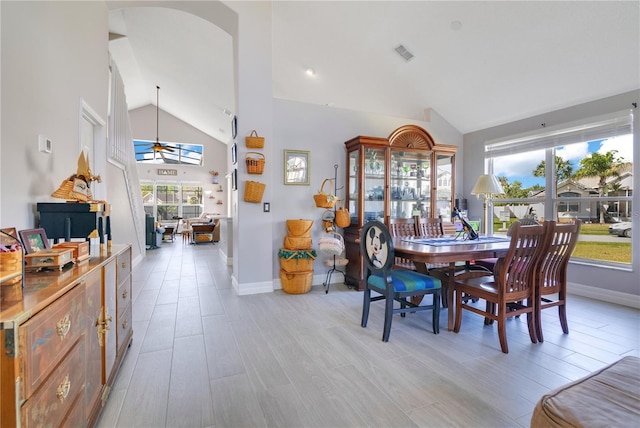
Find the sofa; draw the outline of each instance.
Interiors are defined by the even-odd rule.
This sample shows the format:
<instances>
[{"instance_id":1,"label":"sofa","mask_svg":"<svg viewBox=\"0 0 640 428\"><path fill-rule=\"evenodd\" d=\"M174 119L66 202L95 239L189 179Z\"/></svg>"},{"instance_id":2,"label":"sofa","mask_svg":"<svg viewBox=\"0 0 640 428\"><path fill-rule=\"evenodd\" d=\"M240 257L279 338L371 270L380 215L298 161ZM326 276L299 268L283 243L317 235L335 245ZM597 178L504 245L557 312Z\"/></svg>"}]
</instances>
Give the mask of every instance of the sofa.
<instances>
[{"instance_id":1,"label":"sofa","mask_svg":"<svg viewBox=\"0 0 640 428\"><path fill-rule=\"evenodd\" d=\"M627 356L616 362L583 378L559 388L543 396L537 404L532 415L531 428L590 427L626 427L637 426L640 421L640 358L632 356Z\"/></svg>"}]
</instances>

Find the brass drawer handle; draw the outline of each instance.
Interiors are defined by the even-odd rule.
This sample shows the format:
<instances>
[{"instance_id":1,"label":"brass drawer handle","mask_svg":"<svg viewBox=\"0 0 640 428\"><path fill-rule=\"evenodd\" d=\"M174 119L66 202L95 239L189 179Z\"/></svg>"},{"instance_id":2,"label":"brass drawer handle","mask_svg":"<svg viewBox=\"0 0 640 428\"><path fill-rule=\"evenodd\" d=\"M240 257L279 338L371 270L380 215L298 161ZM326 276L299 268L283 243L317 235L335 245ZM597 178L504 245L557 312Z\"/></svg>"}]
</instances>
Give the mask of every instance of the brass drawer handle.
<instances>
[{"instance_id":1,"label":"brass drawer handle","mask_svg":"<svg viewBox=\"0 0 640 428\"><path fill-rule=\"evenodd\" d=\"M121 264L122 269L126 269L127 268L127 264L124 260Z\"/></svg>"},{"instance_id":2,"label":"brass drawer handle","mask_svg":"<svg viewBox=\"0 0 640 428\"><path fill-rule=\"evenodd\" d=\"M126 299L128 295L128 291L126 289L124 292L123 290L122 297L124 299Z\"/></svg>"},{"instance_id":3,"label":"brass drawer handle","mask_svg":"<svg viewBox=\"0 0 640 428\"><path fill-rule=\"evenodd\" d=\"M124 320L123 324L122 322L122 329L125 330L128 324L127 320Z\"/></svg>"},{"instance_id":4,"label":"brass drawer handle","mask_svg":"<svg viewBox=\"0 0 640 428\"><path fill-rule=\"evenodd\" d=\"M65 338L69 331L71 326L71 322L69 314L66 314L61 320L57 322L56 327L56 331L59 337L63 339Z\"/></svg>"},{"instance_id":5,"label":"brass drawer handle","mask_svg":"<svg viewBox=\"0 0 640 428\"><path fill-rule=\"evenodd\" d=\"M69 375L66 375L61 384L57 387L56 394L57 398L59 399L62 404L64 401L67 397L70 391L70 384Z\"/></svg>"}]
</instances>

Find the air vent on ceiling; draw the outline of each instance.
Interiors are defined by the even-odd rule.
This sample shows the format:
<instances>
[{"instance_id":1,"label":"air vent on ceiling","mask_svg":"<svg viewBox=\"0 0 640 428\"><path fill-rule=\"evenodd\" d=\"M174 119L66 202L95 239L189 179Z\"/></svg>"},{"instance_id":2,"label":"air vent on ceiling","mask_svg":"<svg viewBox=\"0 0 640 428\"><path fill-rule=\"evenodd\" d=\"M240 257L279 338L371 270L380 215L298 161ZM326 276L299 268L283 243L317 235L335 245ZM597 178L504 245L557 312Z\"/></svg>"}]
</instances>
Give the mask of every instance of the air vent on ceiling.
<instances>
[{"instance_id":1,"label":"air vent on ceiling","mask_svg":"<svg viewBox=\"0 0 640 428\"><path fill-rule=\"evenodd\" d=\"M403 45L399 45L399 46L395 48L395 51L402 57L407 61L410 61L414 56L413 54L406 49Z\"/></svg>"}]
</instances>

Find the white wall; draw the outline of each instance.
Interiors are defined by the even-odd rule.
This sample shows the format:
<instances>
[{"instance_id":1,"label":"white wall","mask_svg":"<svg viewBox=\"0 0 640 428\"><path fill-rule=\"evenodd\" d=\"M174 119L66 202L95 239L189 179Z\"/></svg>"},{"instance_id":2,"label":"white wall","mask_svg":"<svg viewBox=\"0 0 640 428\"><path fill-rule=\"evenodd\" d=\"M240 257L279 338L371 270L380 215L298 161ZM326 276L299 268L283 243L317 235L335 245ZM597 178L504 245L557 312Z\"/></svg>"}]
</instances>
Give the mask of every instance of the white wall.
<instances>
[{"instance_id":1,"label":"white wall","mask_svg":"<svg viewBox=\"0 0 640 428\"><path fill-rule=\"evenodd\" d=\"M159 113L160 131L160 141L203 145L203 166L160 164L138 164L139 180L164 181L193 182L202 183L204 191L211 190L211 194L215 199L204 198L204 212L211 213L226 217L228 208L228 186L224 177L227 169L227 145L215 139L160 109ZM156 137L156 107L151 105L129 111L133 138L154 141ZM160 168L177 170L177 176L161 176L156 172ZM220 172L218 185L212 183L213 176L209 174L213 170ZM217 204L217 200L223 200L222 206ZM216 191L221 184L223 192Z\"/></svg>"},{"instance_id":2,"label":"white wall","mask_svg":"<svg viewBox=\"0 0 640 428\"><path fill-rule=\"evenodd\" d=\"M484 141L540 129L541 122L551 126L632 108L632 103L640 102L640 90L626 93L548 113L526 119L464 135L464 144L465 152L463 162L466 172L463 188L465 195L469 195L477 177L483 173ZM577 292L588 296L624 304L630 304L628 295L631 295L632 304L637 305L639 301L640 285L638 278L638 269L640 269L640 234L636 233L633 237L632 270L617 269L573 263L569 267L568 280L571 284L570 291ZM634 136L634 164L639 166L640 156L640 112L635 111ZM635 192L632 203L634 227L637 231L639 225L640 192ZM482 201L471 197L468 198L470 215L478 217L482 215ZM634 189L640 188L640 175L636 173L634 177Z\"/></svg>"},{"instance_id":3,"label":"white wall","mask_svg":"<svg viewBox=\"0 0 640 428\"><path fill-rule=\"evenodd\" d=\"M108 29L106 8L103 2L79 2L70 7L66 4L43 2L3 2L1 18L1 82L2 124L0 150L0 174L2 178L0 197L0 226L15 227L19 230L37 226L36 202L63 202L49 196L63 181L76 171L79 152L80 118L81 98L85 101L103 121L107 121L108 73L107 36ZM38 134L43 134L53 141L53 150L50 155L38 152ZM107 164L91 165L92 171L105 177ZM94 183L94 186L108 186L108 183ZM103 151L106 147L103 141L98 148Z\"/></svg>"}]
</instances>

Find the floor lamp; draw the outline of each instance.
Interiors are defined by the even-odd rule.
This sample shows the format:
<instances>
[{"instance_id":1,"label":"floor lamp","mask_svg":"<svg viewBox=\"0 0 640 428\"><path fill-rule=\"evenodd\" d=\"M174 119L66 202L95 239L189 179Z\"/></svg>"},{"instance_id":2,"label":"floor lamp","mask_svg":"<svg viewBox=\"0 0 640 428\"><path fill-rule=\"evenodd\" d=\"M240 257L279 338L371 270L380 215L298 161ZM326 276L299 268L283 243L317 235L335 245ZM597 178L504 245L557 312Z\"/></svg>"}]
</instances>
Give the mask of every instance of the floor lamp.
<instances>
[{"instance_id":1,"label":"floor lamp","mask_svg":"<svg viewBox=\"0 0 640 428\"><path fill-rule=\"evenodd\" d=\"M487 236L490 232L489 223L492 219L492 214L489 213L487 209L487 200L493 197L493 195L504 194L502 187L498 179L493 174L483 174L478 178L476 183L471 192L471 194L475 195L479 198L483 194L483 211L485 218L485 224L484 231Z\"/></svg>"}]
</instances>

